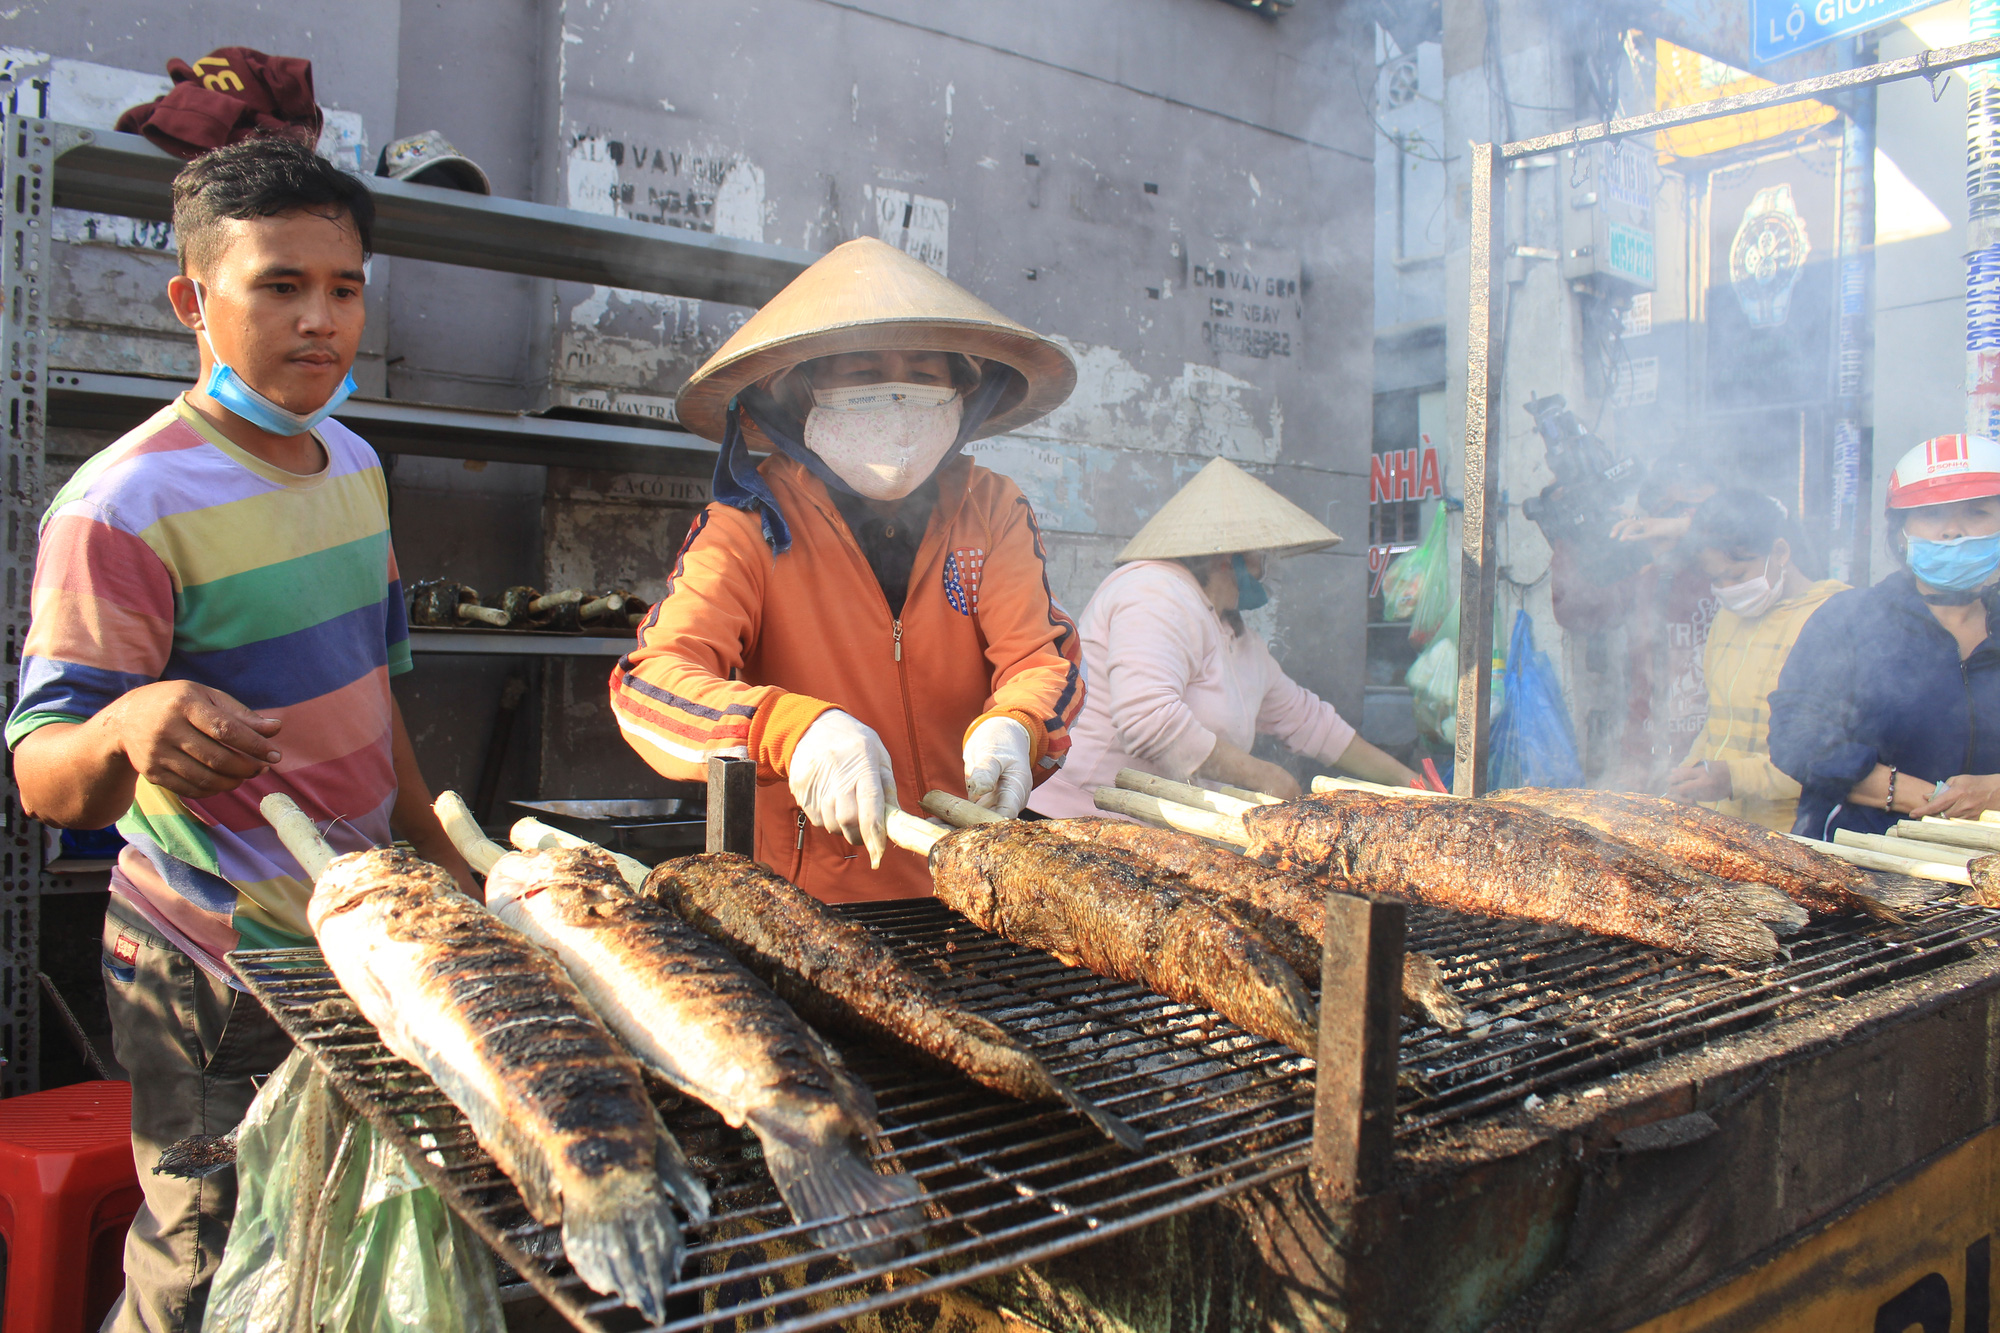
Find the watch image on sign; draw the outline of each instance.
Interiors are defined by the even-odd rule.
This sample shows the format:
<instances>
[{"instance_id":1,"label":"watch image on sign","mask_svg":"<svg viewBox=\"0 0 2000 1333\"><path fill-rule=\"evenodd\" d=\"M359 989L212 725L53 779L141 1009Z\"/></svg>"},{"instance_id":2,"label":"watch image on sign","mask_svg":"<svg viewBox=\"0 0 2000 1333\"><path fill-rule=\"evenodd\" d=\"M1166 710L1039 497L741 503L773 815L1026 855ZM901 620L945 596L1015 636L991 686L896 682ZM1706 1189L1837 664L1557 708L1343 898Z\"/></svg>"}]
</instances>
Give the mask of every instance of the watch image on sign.
<instances>
[{"instance_id":1,"label":"watch image on sign","mask_svg":"<svg viewBox=\"0 0 2000 1333\"><path fill-rule=\"evenodd\" d=\"M1786 323L1793 289L1812 250L1803 218L1798 213L1790 184L1780 184L1759 190L1747 207L1729 253L1730 280L1743 311L1753 327L1774 327Z\"/></svg>"},{"instance_id":2,"label":"watch image on sign","mask_svg":"<svg viewBox=\"0 0 2000 1333\"><path fill-rule=\"evenodd\" d=\"M1752 0L1752 64L1763 65L1895 20L1932 6L1937 0Z\"/></svg>"}]
</instances>

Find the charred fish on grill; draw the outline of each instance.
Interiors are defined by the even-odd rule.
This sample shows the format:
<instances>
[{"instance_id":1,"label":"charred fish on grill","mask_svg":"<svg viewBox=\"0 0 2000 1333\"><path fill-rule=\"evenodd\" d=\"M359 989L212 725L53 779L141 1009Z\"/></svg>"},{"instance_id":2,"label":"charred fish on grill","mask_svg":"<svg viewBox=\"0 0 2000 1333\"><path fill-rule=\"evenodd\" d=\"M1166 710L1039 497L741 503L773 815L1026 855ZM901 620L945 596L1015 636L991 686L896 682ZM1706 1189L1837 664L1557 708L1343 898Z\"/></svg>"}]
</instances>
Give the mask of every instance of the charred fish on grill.
<instances>
[{"instance_id":1,"label":"charred fish on grill","mask_svg":"<svg viewBox=\"0 0 2000 1333\"><path fill-rule=\"evenodd\" d=\"M1242 815L1251 854L1282 869L1452 910L1540 921L1732 961L1763 961L1776 956L1777 940L1758 913L1769 913L1776 891L1691 874L1570 820L1500 801L1430 800L1342 791L1251 809Z\"/></svg>"},{"instance_id":2,"label":"charred fish on grill","mask_svg":"<svg viewBox=\"0 0 2000 1333\"><path fill-rule=\"evenodd\" d=\"M901 1252L890 1236L915 1220L916 1184L905 1175L879 1175L869 1164L867 1146L880 1136L873 1096L790 1007L716 942L657 901L632 891L607 853L593 849L516 852L494 864L487 881L488 906L504 921L556 956L594 1008L642 1061L676 1088L716 1110L732 1127L747 1125L759 1136L769 1173L796 1221L816 1227L821 1244L853 1250L856 1263L886 1262Z\"/></svg>"},{"instance_id":3,"label":"charred fish on grill","mask_svg":"<svg viewBox=\"0 0 2000 1333\"><path fill-rule=\"evenodd\" d=\"M1263 937L1178 877L1166 875L1123 850L1078 842L1042 827L1042 821L1007 821L944 832L892 810L890 836L913 850L926 845L937 898L984 929L1106 977L1138 983L1170 999L1214 1010L1247 1031L1282 1042L1305 1055L1315 1053L1318 1011L1295 972Z\"/></svg>"},{"instance_id":4,"label":"charred fish on grill","mask_svg":"<svg viewBox=\"0 0 2000 1333\"><path fill-rule=\"evenodd\" d=\"M1901 921L1894 908L1921 906L1922 894L1888 885L1870 892L1865 874L1854 866L1763 827L1698 806L1654 796L1592 790L1520 788L1493 793L1491 798L1583 823L1640 848L1722 879L1771 885L1808 910L1824 914L1863 912L1891 921Z\"/></svg>"},{"instance_id":5,"label":"charred fish on grill","mask_svg":"<svg viewBox=\"0 0 2000 1333\"><path fill-rule=\"evenodd\" d=\"M1061 1103L1081 1113L1113 1140L1137 1152L1144 1138L1125 1122L1084 1098L1004 1030L949 1000L865 929L845 920L783 878L746 857L729 854L704 854L666 861L653 870L642 891L712 937L815 1025L864 1039L883 1037L963 1072L989 1088L1023 1100Z\"/></svg>"},{"instance_id":6,"label":"charred fish on grill","mask_svg":"<svg viewBox=\"0 0 2000 1333\"><path fill-rule=\"evenodd\" d=\"M1183 877L1186 883L1229 910L1265 938L1304 980L1319 977L1325 930L1325 888L1288 872L1274 870L1188 833L1111 819L1072 818L1043 821L1042 827L1079 842L1122 850L1169 874ZM1450 1032L1466 1027L1466 1011L1451 994L1434 959L1414 950L1404 954L1403 1008Z\"/></svg>"},{"instance_id":7,"label":"charred fish on grill","mask_svg":"<svg viewBox=\"0 0 2000 1333\"><path fill-rule=\"evenodd\" d=\"M318 880L308 915L331 971L391 1051L421 1068L466 1116L476 1138L519 1189L531 1214L546 1226L560 1222L564 1251L580 1277L596 1290L614 1293L657 1322L679 1265L682 1241L670 1197L698 1221L706 1219L709 1199L646 1095L640 1070L552 957L460 892L450 874L406 852L376 850L340 856Z\"/></svg>"}]
</instances>

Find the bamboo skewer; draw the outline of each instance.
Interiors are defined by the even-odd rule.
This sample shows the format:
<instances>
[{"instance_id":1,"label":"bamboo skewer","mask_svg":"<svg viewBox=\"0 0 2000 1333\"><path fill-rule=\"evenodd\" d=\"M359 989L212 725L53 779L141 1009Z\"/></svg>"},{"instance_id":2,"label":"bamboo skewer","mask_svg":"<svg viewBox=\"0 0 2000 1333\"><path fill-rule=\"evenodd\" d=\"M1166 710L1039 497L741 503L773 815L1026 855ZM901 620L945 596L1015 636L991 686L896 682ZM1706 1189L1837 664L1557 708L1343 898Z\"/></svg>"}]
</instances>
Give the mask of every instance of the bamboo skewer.
<instances>
[{"instance_id":1,"label":"bamboo skewer","mask_svg":"<svg viewBox=\"0 0 2000 1333\"><path fill-rule=\"evenodd\" d=\"M937 826L897 808L887 811L886 821L889 840L897 846L927 859L934 845L951 831Z\"/></svg>"},{"instance_id":2,"label":"bamboo skewer","mask_svg":"<svg viewBox=\"0 0 2000 1333\"><path fill-rule=\"evenodd\" d=\"M1990 853L1980 849L1950 846L1903 837L1873 835L1838 829L1834 839L1839 844L1889 855L1941 864L1963 866Z\"/></svg>"},{"instance_id":3,"label":"bamboo skewer","mask_svg":"<svg viewBox=\"0 0 2000 1333\"><path fill-rule=\"evenodd\" d=\"M508 848L486 836L463 799L454 791L446 790L435 799L433 808L445 832L455 847L473 869L482 876L490 874L494 865L509 852Z\"/></svg>"},{"instance_id":4,"label":"bamboo skewer","mask_svg":"<svg viewBox=\"0 0 2000 1333\"><path fill-rule=\"evenodd\" d=\"M277 834L282 844L305 871L312 882L316 884L337 854L291 797L282 793L273 792L265 796L260 803L260 812Z\"/></svg>"},{"instance_id":5,"label":"bamboo skewer","mask_svg":"<svg viewBox=\"0 0 2000 1333\"><path fill-rule=\"evenodd\" d=\"M1101 809L1239 847L1247 847L1250 839L1240 815L1226 815L1213 810L1193 807L1143 793L1101 786L1093 792L1094 803Z\"/></svg>"},{"instance_id":6,"label":"bamboo skewer","mask_svg":"<svg viewBox=\"0 0 2000 1333\"><path fill-rule=\"evenodd\" d=\"M1316 794L1344 791L1353 791L1394 796L1437 799L1453 799L1450 794L1407 787L1399 787L1369 782L1358 779L1322 775L1312 778L1311 789Z\"/></svg>"},{"instance_id":7,"label":"bamboo skewer","mask_svg":"<svg viewBox=\"0 0 2000 1333\"><path fill-rule=\"evenodd\" d=\"M1250 801L1192 785L1171 780L1130 768L1118 770L1115 781L1117 788L1147 795L1193 808L1208 810L1221 815L1240 818L1244 813L1266 803L1278 803L1274 798L1264 801Z\"/></svg>"},{"instance_id":8,"label":"bamboo skewer","mask_svg":"<svg viewBox=\"0 0 2000 1333\"><path fill-rule=\"evenodd\" d=\"M1985 852L2000 852L2000 827L1987 826L1974 821L1944 819L1932 816L1920 821L1902 820L1891 829L1890 837L1897 839L1913 839L1957 847L1973 848Z\"/></svg>"},{"instance_id":9,"label":"bamboo skewer","mask_svg":"<svg viewBox=\"0 0 2000 1333\"><path fill-rule=\"evenodd\" d=\"M924 810L956 827L967 827L979 824L1005 822L1002 816L971 801L934 789L925 795L921 803Z\"/></svg>"},{"instance_id":10,"label":"bamboo skewer","mask_svg":"<svg viewBox=\"0 0 2000 1333\"><path fill-rule=\"evenodd\" d=\"M1787 835L1817 851L1835 856L1864 868L1906 875L1918 878L1970 887L1972 883L1969 872L1964 868L1874 851L1841 843L1830 843L1797 835Z\"/></svg>"},{"instance_id":11,"label":"bamboo skewer","mask_svg":"<svg viewBox=\"0 0 2000 1333\"><path fill-rule=\"evenodd\" d=\"M1255 805L1283 804L1282 798L1264 792L1241 788L1217 782L1216 789L1220 794Z\"/></svg>"},{"instance_id":12,"label":"bamboo skewer","mask_svg":"<svg viewBox=\"0 0 2000 1333\"><path fill-rule=\"evenodd\" d=\"M651 872L650 868L635 859L605 848L589 840L553 827L532 818L525 818L512 825L509 836L515 847L524 851L550 849L593 849L606 851L630 886L636 888L642 886Z\"/></svg>"}]
</instances>

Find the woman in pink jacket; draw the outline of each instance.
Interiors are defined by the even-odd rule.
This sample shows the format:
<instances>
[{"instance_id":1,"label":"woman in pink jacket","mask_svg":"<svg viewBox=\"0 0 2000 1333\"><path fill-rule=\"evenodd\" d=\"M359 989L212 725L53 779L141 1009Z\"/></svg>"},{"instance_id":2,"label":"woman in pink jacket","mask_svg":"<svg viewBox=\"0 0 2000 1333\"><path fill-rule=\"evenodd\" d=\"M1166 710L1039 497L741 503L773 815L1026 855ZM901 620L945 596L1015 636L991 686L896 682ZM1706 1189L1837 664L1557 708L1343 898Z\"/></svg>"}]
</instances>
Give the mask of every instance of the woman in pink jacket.
<instances>
[{"instance_id":1,"label":"woman in pink jacket","mask_svg":"<svg viewBox=\"0 0 2000 1333\"><path fill-rule=\"evenodd\" d=\"M1286 676L1259 635L1245 626L1241 615L1266 601L1261 579L1267 554L1290 554L1330 545L1340 538L1297 507L1226 460L1215 459L1164 506L1119 554L1119 567L1094 593L1079 623L1088 687L1066 765L1036 790L1029 808L1050 817L1098 816L1091 790L1113 784L1119 768L1133 768L1176 780L1229 784L1288 798L1301 794L1289 771L1250 754L1259 733L1273 735L1296 752L1368 780L1394 785L1421 785L1415 773L1364 739L1328 704Z\"/></svg>"}]
</instances>

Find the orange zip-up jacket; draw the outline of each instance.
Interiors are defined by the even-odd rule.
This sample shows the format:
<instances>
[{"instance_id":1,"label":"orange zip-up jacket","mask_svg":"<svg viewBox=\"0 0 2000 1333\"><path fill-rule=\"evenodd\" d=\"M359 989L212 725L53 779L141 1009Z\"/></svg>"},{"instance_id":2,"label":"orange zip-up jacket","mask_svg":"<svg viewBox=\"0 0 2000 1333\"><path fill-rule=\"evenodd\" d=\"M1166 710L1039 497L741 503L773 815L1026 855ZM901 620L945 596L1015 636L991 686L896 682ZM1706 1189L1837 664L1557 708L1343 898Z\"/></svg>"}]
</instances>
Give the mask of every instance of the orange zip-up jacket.
<instances>
[{"instance_id":1,"label":"orange zip-up jacket","mask_svg":"<svg viewBox=\"0 0 2000 1333\"><path fill-rule=\"evenodd\" d=\"M913 813L931 788L964 795L963 742L971 728L992 715L1014 717L1027 728L1036 783L1059 767L1083 699L1081 652L1075 626L1049 595L1042 539L1030 505L1014 483L960 457L939 473L940 493L913 565L902 616L893 616L874 574L822 483L792 459L776 454L759 465L790 525L793 543L786 555L773 555L756 514L713 503L694 521L665 593L641 626L638 645L611 674L611 699L624 736L650 765L670 779L701 780L710 756L751 756L758 765L757 858L825 902L927 896L932 884L921 858L892 846L879 870L871 871L864 850L805 822L786 782L793 746L820 713L839 707L875 730L893 761L899 801Z\"/></svg>"}]
</instances>

